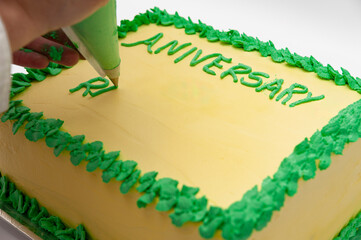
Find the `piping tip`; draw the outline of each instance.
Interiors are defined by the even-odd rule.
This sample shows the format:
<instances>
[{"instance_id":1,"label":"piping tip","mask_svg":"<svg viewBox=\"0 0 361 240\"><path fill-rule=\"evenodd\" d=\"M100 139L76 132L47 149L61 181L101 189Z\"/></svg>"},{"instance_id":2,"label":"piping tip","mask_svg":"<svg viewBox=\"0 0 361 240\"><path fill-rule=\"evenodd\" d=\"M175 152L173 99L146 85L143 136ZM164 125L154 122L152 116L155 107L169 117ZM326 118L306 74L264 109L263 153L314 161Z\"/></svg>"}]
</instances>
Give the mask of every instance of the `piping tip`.
<instances>
[{"instance_id":1,"label":"piping tip","mask_svg":"<svg viewBox=\"0 0 361 240\"><path fill-rule=\"evenodd\" d=\"M119 79L119 77L115 78L110 78L110 79L114 85L114 86L118 87Z\"/></svg>"},{"instance_id":2,"label":"piping tip","mask_svg":"<svg viewBox=\"0 0 361 240\"><path fill-rule=\"evenodd\" d=\"M118 85L120 74L120 66L119 64L116 68L109 70L104 70L105 73L112 82L113 82L114 86L118 87Z\"/></svg>"}]
</instances>

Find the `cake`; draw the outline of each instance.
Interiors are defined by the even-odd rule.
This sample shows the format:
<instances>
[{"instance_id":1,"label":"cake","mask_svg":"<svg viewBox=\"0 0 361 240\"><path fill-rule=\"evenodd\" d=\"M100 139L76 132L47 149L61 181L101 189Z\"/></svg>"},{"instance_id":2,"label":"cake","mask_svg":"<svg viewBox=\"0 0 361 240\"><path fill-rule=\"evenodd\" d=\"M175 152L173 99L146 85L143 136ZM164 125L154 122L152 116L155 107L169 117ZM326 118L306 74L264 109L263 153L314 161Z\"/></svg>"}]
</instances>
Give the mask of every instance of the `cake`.
<instances>
[{"instance_id":1,"label":"cake","mask_svg":"<svg viewBox=\"0 0 361 240\"><path fill-rule=\"evenodd\" d=\"M229 240L242 239L356 239L361 216L357 215L361 208L361 168L359 155L361 130L361 79L353 77L346 69L336 70L331 65L324 65L312 57L304 57L285 49L277 49L271 41L265 42L234 30L223 32L201 22L196 22L156 8L136 16L131 20L123 20L118 28L122 72L119 88L115 89L107 79L97 78L97 74L85 60L68 70L54 63L44 70L27 69L28 74L14 74L9 111L1 116L0 133L0 197L2 208L14 209L17 217L30 220L36 229L42 229L59 239L225 239Z\"/></svg>"}]
</instances>

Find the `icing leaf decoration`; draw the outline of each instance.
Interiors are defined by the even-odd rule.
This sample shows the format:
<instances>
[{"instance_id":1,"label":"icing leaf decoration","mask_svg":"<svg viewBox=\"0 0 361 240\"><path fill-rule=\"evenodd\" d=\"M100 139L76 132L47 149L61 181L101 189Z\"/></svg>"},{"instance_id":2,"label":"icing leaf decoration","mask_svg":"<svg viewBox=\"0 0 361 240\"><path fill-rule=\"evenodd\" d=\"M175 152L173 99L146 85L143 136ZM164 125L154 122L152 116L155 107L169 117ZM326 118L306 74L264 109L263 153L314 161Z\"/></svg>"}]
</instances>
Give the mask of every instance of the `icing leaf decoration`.
<instances>
[{"instance_id":1,"label":"icing leaf decoration","mask_svg":"<svg viewBox=\"0 0 361 240\"><path fill-rule=\"evenodd\" d=\"M123 162L119 160L114 162L104 171L103 172L102 176L103 182L108 183L111 179L115 177L120 173L122 164Z\"/></svg>"},{"instance_id":2,"label":"icing leaf decoration","mask_svg":"<svg viewBox=\"0 0 361 240\"><path fill-rule=\"evenodd\" d=\"M46 208L40 206L35 198L31 198L26 195L19 190L16 186L5 177L0 175L0 201L4 208L10 211L12 216L16 219L20 218L21 219L26 220L27 219L33 222L37 227L50 233L59 239L70 240L86 240L86 233L83 226L81 224L75 229L67 227L61 220L60 218L55 216L51 216L48 212ZM43 235L43 237L52 237L49 235Z\"/></svg>"},{"instance_id":3,"label":"icing leaf decoration","mask_svg":"<svg viewBox=\"0 0 361 240\"><path fill-rule=\"evenodd\" d=\"M182 188L178 201L174 209L175 211L170 215L173 224L179 227L185 223L189 221L193 222L197 222L203 220L207 213L207 199L204 197L198 199L194 196L199 192L199 188L188 187L184 185Z\"/></svg>"},{"instance_id":4,"label":"icing leaf decoration","mask_svg":"<svg viewBox=\"0 0 361 240\"><path fill-rule=\"evenodd\" d=\"M137 204L138 208L143 208L147 206L149 204L153 202L156 196L157 196L155 192L151 191L148 191L140 197L137 201Z\"/></svg>"},{"instance_id":5,"label":"icing leaf decoration","mask_svg":"<svg viewBox=\"0 0 361 240\"><path fill-rule=\"evenodd\" d=\"M65 227L61 220L57 217L55 216L51 216L48 218L43 218L39 220L39 225L44 229L52 233L54 233L58 230L63 230Z\"/></svg>"},{"instance_id":6,"label":"icing leaf decoration","mask_svg":"<svg viewBox=\"0 0 361 240\"><path fill-rule=\"evenodd\" d=\"M119 156L120 155L120 151L114 151L112 152L106 153L103 155L103 159L100 165L100 169L104 170L108 168Z\"/></svg>"},{"instance_id":7,"label":"icing leaf decoration","mask_svg":"<svg viewBox=\"0 0 361 240\"><path fill-rule=\"evenodd\" d=\"M155 192L159 194L159 201L156 206L156 210L161 211L169 211L172 207L176 205L179 192L178 187L177 189L178 181L168 178L162 178L155 183L152 188L156 191Z\"/></svg>"},{"instance_id":8,"label":"icing leaf decoration","mask_svg":"<svg viewBox=\"0 0 361 240\"><path fill-rule=\"evenodd\" d=\"M141 172L139 169L135 171L127 178L125 180L121 185L120 189L121 193L126 194L131 188L133 186L136 184Z\"/></svg>"},{"instance_id":9,"label":"icing leaf decoration","mask_svg":"<svg viewBox=\"0 0 361 240\"><path fill-rule=\"evenodd\" d=\"M201 236L208 239L213 237L217 229L221 228L222 225L225 219L224 211L221 208L217 207L211 206L206 215L202 225L199 227L199 231Z\"/></svg>"},{"instance_id":10,"label":"icing leaf decoration","mask_svg":"<svg viewBox=\"0 0 361 240\"><path fill-rule=\"evenodd\" d=\"M132 160L128 160L123 162L121 170L119 174L116 178L117 181L122 181L124 180L131 175L138 163Z\"/></svg>"},{"instance_id":11,"label":"icing leaf decoration","mask_svg":"<svg viewBox=\"0 0 361 240\"><path fill-rule=\"evenodd\" d=\"M137 188L138 191L140 192L144 192L150 188L156 181L155 179L158 174L157 172L153 171L151 172L149 172L143 175L139 180L140 185Z\"/></svg>"}]
</instances>

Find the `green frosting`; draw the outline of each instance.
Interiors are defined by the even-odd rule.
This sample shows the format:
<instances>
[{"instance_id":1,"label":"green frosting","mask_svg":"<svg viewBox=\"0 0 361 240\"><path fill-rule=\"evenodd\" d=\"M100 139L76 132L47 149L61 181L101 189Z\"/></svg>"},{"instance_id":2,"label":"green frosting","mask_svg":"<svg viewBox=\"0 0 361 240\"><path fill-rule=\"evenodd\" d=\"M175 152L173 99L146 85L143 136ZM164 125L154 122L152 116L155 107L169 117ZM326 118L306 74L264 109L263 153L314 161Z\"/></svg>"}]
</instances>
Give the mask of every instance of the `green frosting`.
<instances>
[{"instance_id":1,"label":"green frosting","mask_svg":"<svg viewBox=\"0 0 361 240\"><path fill-rule=\"evenodd\" d=\"M207 54L209 55L204 56L199 59L200 55L201 57L202 52L201 48L200 51L199 49L193 58L190 63L190 66L196 66L198 64L211 58L215 58L215 57L217 58L222 55L219 53Z\"/></svg>"},{"instance_id":2,"label":"green frosting","mask_svg":"<svg viewBox=\"0 0 361 240\"><path fill-rule=\"evenodd\" d=\"M158 173L154 171L146 173L139 179L139 184L140 184L137 188L138 191L140 192L144 192L148 189L154 184L156 180L155 179Z\"/></svg>"},{"instance_id":3,"label":"green frosting","mask_svg":"<svg viewBox=\"0 0 361 240\"><path fill-rule=\"evenodd\" d=\"M152 187L151 187L150 191L151 191L158 196L159 200L156 206L156 210L161 211L168 211L172 209L177 203L178 197L179 196L178 181L175 180L170 178L163 178L156 181Z\"/></svg>"},{"instance_id":4,"label":"green frosting","mask_svg":"<svg viewBox=\"0 0 361 240\"><path fill-rule=\"evenodd\" d=\"M28 53L35 52L33 50L24 48L21 48L20 50L26 53Z\"/></svg>"},{"instance_id":5,"label":"green frosting","mask_svg":"<svg viewBox=\"0 0 361 240\"><path fill-rule=\"evenodd\" d=\"M222 55L221 55L211 62L212 63L207 64L203 67L203 71L204 71L209 74L213 75L217 75L216 74L213 70L209 69L214 66L220 69L224 68L223 67L220 63L222 61L227 62L225 63L229 63L233 60L231 58L227 58Z\"/></svg>"},{"instance_id":6,"label":"green frosting","mask_svg":"<svg viewBox=\"0 0 361 240\"><path fill-rule=\"evenodd\" d=\"M163 37L163 33L159 33L154 36L148 39L132 43L121 43L122 46L129 47L137 46L138 45L143 44L148 46L147 49L148 52L151 53L153 52L151 48L156 43Z\"/></svg>"},{"instance_id":7,"label":"green frosting","mask_svg":"<svg viewBox=\"0 0 361 240\"><path fill-rule=\"evenodd\" d=\"M174 212L170 214L170 218L172 219L172 223L178 227L182 226L185 222L198 222L204 219L207 212L207 199L204 197L197 199L195 196L199 190L198 188L189 187L184 185L181 190L179 196L178 201L174 209Z\"/></svg>"},{"instance_id":8,"label":"green frosting","mask_svg":"<svg viewBox=\"0 0 361 240\"><path fill-rule=\"evenodd\" d=\"M104 154L102 158L102 162L100 164L100 169L104 170L108 168L119 156L120 155L120 151L113 151L115 152L111 152Z\"/></svg>"},{"instance_id":9,"label":"green frosting","mask_svg":"<svg viewBox=\"0 0 361 240\"><path fill-rule=\"evenodd\" d=\"M254 83L248 82L246 82L242 76L242 78L240 82L244 85L250 87L255 87L255 88L260 86L261 85L263 81L261 77L258 76L261 76L267 78L269 78L269 75L267 73L259 72L252 72L248 75L249 77L249 78L258 81Z\"/></svg>"},{"instance_id":10,"label":"green frosting","mask_svg":"<svg viewBox=\"0 0 361 240\"><path fill-rule=\"evenodd\" d=\"M198 49L196 48L198 47L193 47L193 48L189 50L183 54L179 57L174 60L174 63L178 63L179 62L191 54Z\"/></svg>"},{"instance_id":11,"label":"green frosting","mask_svg":"<svg viewBox=\"0 0 361 240\"><path fill-rule=\"evenodd\" d=\"M38 204L37 200L26 195L17 188L6 176L0 175L0 208L21 223L25 225L31 230L42 238L45 239L74 240L84 240L89 239L83 226L81 225L74 229L66 226L58 217L50 215L46 209Z\"/></svg>"},{"instance_id":12,"label":"green frosting","mask_svg":"<svg viewBox=\"0 0 361 240\"><path fill-rule=\"evenodd\" d=\"M307 93L308 89L306 86L296 83L294 83L288 88L283 91L277 96L276 101L278 101L282 99L283 97L287 95L287 96L282 102L282 104L286 104L292 97L292 96L294 93L298 94Z\"/></svg>"},{"instance_id":13,"label":"green frosting","mask_svg":"<svg viewBox=\"0 0 361 240\"><path fill-rule=\"evenodd\" d=\"M202 237L207 238L205 239L212 238L217 230L218 229L222 226L225 220L225 215L224 210L218 207L211 206L209 210L207 212L205 217L203 221L205 223L200 226L199 231Z\"/></svg>"},{"instance_id":14,"label":"green frosting","mask_svg":"<svg viewBox=\"0 0 361 240\"><path fill-rule=\"evenodd\" d=\"M107 183L113 178L117 177L118 173L119 175L121 171L121 166L123 162L119 160L120 161L115 161L104 171L103 172L102 176L103 182Z\"/></svg>"},{"instance_id":15,"label":"green frosting","mask_svg":"<svg viewBox=\"0 0 361 240\"><path fill-rule=\"evenodd\" d=\"M55 40L57 40L59 37L59 35L57 31L52 31L47 34L46 35Z\"/></svg>"},{"instance_id":16,"label":"green frosting","mask_svg":"<svg viewBox=\"0 0 361 240\"><path fill-rule=\"evenodd\" d=\"M85 88L86 90L82 93L83 97L88 95L88 93L91 97L95 97L103 93L113 90L117 89L117 86L112 86L108 87L110 82L108 79L100 77L96 77L78 85L78 86L69 90L70 93L73 93L80 90L80 89ZM101 89L97 91L96 92L92 92L91 89ZM96 82L104 82L101 84L97 84L99 85L94 84L92 84Z\"/></svg>"},{"instance_id":17,"label":"green frosting","mask_svg":"<svg viewBox=\"0 0 361 240\"><path fill-rule=\"evenodd\" d=\"M127 177L121 185L120 189L121 193L126 194L137 182L139 178L141 172L140 170L136 170L128 177Z\"/></svg>"},{"instance_id":18,"label":"green frosting","mask_svg":"<svg viewBox=\"0 0 361 240\"><path fill-rule=\"evenodd\" d=\"M274 81L264 84L263 85L256 88L256 92L259 92L267 89L267 90L271 91L270 96L269 94L269 99L273 99L276 94L281 90L284 80L282 79L275 79Z\"/></svg>"},{"instance_id":19,"label":"green frosting","mask_svg":"<svg viewBox=\"0 0 361 240\"><path fill-rule=\"evenodd\" d=\"M306 181L315 177L317 166L321 170L327 169L331 163L331 154L342 154L345 144L357 141L361 136L361 101L355 102L343 110L320 131L315 132L311 138L307 138L296 146L292 154L284 159L276 173L271 177L265 178L260 187L254 187L244 194L241 200L235 202L227 209L207 205L206 197L196 198L198 188L184 186L180 189L176 180L169 178L156 179L157 172L148 172L142 176L134 161L120 161L120 151L105 153L101 142L85 143L84 135L72 136L61 129L63 122L57 119L45 119L41 113L33 113L18 100L10 102L10 109L2 116L1 121L13 120L14 124L13 132L15 133L24 125L26 137L33 142L44 138L47 146L53 148L56 156L64 152L70 153L70 160L75 166L87 160L87 171L102 170L102 178L105 183L111 180L121 181L120 192L127 193L135 184L138 192L143 193L136 203L140 209L155 201L157 211L169 211L172 223L179 227L188 222L200 222L199 232L203 238L212 238L217 230L222 231L223 238L230 240L247 239L254 229L258 231L262 230L270 220L274 211L279 211L284 203L286 195L292 196L297 193L298 182L301 178ZM361 80L353 77L345 70L341 74L328 65L324 66L312 57L308 58L293 54L287 49L276 50L272 42L262 42L258 39L234 31L222 32L200 22L194 23L189 19L182 18L177 14L171 15L156 8L136 16L133 21L123 20L118 28L118 37L126 37L127 32L137 30L140 25L153 23L165 26L173 25L177 28L184 28L187 34L196 34L212 42L216 41L249 51L257 50L265 57L269 56L276 62L285 62L289 65L316 72L320 78L334 80L337 85L347 85L358 92ZM35 199L31 199L18 193L14 184L8 183L6 179L0 177L0 200L13 198L12 205L20 212L24 212L33 222L39 222L42 218L41 225L52 231L59 227L56 232L59 239L85 239L85 233L82 225L74 230L61 229L63 226L58 218L49 216L45 208L39 207ZM29 87L32 81L42 81L49 75L55 74L61 67L53 65L44 70L28 69L28 74L13 74L12 97ZM313 97L305 86L296 83L280 93L276 98L286 103L294 93L308 93L306 98L290 103L296 105L309 101L315 101L324 95ZM237 74L251 74L252 68L239 63L222 73L221 78L231 75L234 81L238 82ZM256 92L267 90L271 92L269 96L271 100L281 89L283 79L275 79L274 81L255 87ZM148 52L152 53L152 46L164 35L160 33L148 39L131 44L121 44L125 46L143 44L148 46ZM200 49L192 60L195 65L209 58L219 58L221 54L212 54L198 59L202 53ZM258 86L259 76L268 77L254 72L251 79L258 81L253 87ZM180 61L198 49L192 48L182 55ZM221 66L216 60L215 67Z\"/></svg>"},{"instance_id":20,"label":"green frosting","mask_svg":"<svg viewBox=\"0 0 361 240\"><path fill-rule=\"evenodd\" d=\"M99 141L94 141L96 142L88 143L85 145L84 146L85 151L88 153L85 160L88 161L86 168L88 172L92 172L96 170L99 166L100 167L104 155L103 144L103 143Z\"/></svg>"},{"instance_id":21,"label":"green frosting","mask_svg":"<svg viewBox=\"0 0 361 240\"><path fill-rule=\"evenodd\" d=\"M360 212L357 216L350 220L350 221L333 240L360 240L361 238L361 214Z\"/></svg>"},{"instance_id":22,"label":"green frosting","mask_svg":"<svg viewBox=\"0 0 361 240\"><path fill-rule=\"evenodd\" d=\"M168 55L172 55L176 53L182 49L186 47L191 45L193 43L186 43L181 45L176 48L177 44L178 46L178 42L179 41L176 40L172 41L163 46L158 48L154 53L157 54L166 48L170 46L170 49L168 51Z\"/></svg>"},{"instance_id":23,"label":"green frosting","mask_svg":"<svg viewBox=\"0 0 361 240\"><path fill-rule=\"evenodd\" d=\"M146 191L148 192L144 192L146 193L144 194L137 200L137 204L138 208L144 208L149 204L153 202L156 196L156 193L155 193L151 191Z\"/></svg>"},{"instance_id":24,"label":"green frosting","mask_svg":"<svg viewBox=\"0 0 361 240\"><path fill-rule=\"evenodd\" d=\"M13 80L11 88L10 95L11 98L25 90L27 87L31 86L31 82L34 81L43 81L46 77L48 75L54 76L59 74L60 73L63 66L54 63L50 63L48 67L44 69L32 69L26 68L27 73L29 74L19 73L13 74L12 77Z\"/></svg>"},{"instance_id":25,"label":"green frosting","mask_svg":"<svg viewBox=\"0 0 361 240\"><path fill-rule=\"evenodd\" d=\"M324 95L320 95L315 97L312 97L312 93L310 92L308 92L307 97L303 99L301 99L290 104L289 106L292 107L296 106L300 104L309 102L314 101L320 100L324 98L325 97Z\"/></svg>"},{"instance_id":26,"label":"green frosting","mask_svg":"<svg viewBox=\"0 0 361 240\"><path fill-rule=\"evenodd\" d=\"M251 73L252 69L252 68L248 66L241 63L240 63L237 65L233 66L227 70L221 73L220 78L221 76L221 80L222 79L227 76L230 75L232 76L234 84L238 82L238 80L237 74L246 74ZM238 70L238 69L242 69L243 70Z\"/></svg>"},{"instance_id":27,"label":"green frosting","mask_svg":"<svg viewBox=\"0 0 361 240\"><path fill-rule=\"evenodd\" d=\"M132 173L136 167L137 166L137 162L130 160L126 160L128 161L124 161L121 168L120 173L117 175L116 180L121 181L122 181L128 178Z\"/></svg>"},{"instance_id":28,"label":"green frosting","mask_svg":"<svg viewBox=\"0 0 361 240\"><path fill-rule=\"evenodd\" d=\"M57 61L61 61L62 57L62 55L64 51L63 47L58 47L58 48L54 46L51 46L48 51L49 51L49 56L50 56L52 60Z\"/></svg>"}]
</instances>

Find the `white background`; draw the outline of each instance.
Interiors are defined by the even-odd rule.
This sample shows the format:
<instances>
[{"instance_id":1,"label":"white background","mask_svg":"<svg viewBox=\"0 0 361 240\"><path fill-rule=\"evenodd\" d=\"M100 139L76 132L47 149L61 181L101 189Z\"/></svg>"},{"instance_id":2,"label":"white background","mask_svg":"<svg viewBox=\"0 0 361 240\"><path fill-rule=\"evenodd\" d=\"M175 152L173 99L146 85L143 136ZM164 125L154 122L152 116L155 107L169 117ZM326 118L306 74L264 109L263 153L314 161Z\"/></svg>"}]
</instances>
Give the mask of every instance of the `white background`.
<instances>
[{"instance_id":1,"label":"white background","mask_svg":"<svg viewBox=\"0 0 361 240\"><path fill-rule=\"evenodd\" d=\"M118 19L131 19L137 14L158 5L159 9L167 9L168 13L178 12L183 17L191 17L193 21L200 20L208 25L212 25L215 29L224 30L234 29L265 41L272 40L277 48L289 48L291 52L295 52L302 56L308 56L312 55L323 64L329 64L339 71L341 66L346 69L354 76L361 77L361 0L345 0L341 1L329 0L275 0L271 1L267 0L239 1L233 0L212 1L208 0L181 0L177 1L163 0L122 1L117 0L118 8ZM15 236L0 220L0 239L8 240L15 239L28 239ZM24 71L20 67L12 66L12 72Z\"/></svg>"}]
</instances>

